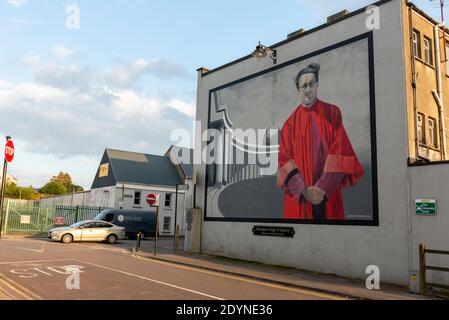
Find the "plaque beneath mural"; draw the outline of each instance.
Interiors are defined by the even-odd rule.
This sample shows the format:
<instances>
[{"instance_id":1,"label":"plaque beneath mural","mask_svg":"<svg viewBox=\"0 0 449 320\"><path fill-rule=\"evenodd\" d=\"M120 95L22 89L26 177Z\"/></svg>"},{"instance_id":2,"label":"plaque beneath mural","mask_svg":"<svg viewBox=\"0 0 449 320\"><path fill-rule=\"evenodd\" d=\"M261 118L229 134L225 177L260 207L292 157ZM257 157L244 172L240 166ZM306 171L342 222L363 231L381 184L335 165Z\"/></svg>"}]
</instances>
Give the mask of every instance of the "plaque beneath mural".
<instances>
[{"instance_id":1,"label":"plaque beneath mural","mask_svg":"<svg viewBox=\"0 0 449 320\"><path fill-rule=\"evenodd\" d=\"M295 233L295 231L293 227L289 227L269 226L254 226L252 230L253 234L257 236L265 236L282 237L286 237L293 238Z\"/></svg>"}]
</instances>

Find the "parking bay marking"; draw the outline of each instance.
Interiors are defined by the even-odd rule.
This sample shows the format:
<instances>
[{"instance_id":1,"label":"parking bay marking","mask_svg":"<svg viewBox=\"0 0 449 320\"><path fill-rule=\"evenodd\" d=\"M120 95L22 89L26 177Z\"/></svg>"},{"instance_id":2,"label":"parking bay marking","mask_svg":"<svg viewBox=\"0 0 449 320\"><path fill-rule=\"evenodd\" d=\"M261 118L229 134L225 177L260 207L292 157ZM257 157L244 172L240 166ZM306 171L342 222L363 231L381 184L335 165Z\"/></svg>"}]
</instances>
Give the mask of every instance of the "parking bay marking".
<instances>
[{"instance_id":1,"label":"parking bay marking","mask_svg":"<svg viewBox=\"0 0 449 320\"><path fill-rule=\"evenodd\" d=\"M66 261L76 261L76 259L54 259L50 260L36 260L24 261L0 262L0 265L12 265L30 263L38 263L49 262Z\"/></svg>"},{"instance_id":2,"label":"parking bay marking","mask_svg":"<svg viewBox=\"0 0 449 320\"><path fill-rule=\"evenodd\" d=\"M130 273L120 270L100 265L88 262L82 260L74 259L75 260L81 263L83 263L108 270L116 272L123 274L141 279L159 284L185 291L217 300L225 300L225 299L197 291L178 286L164 282L149 278Z\"/></svg>"},{"instance_id":3,"label":"parking bay marking","mask_svg":"<svg viewBox=\"0 0 449 320\"><path fill-rule=\"evenodd\" d=\"M51 277L55 274L69 275L73 273L73 270L78 270L79 273L83 273L84 266L72 265L65 266L45 266L31 267L20 269L12 269L8 271L22 278L26 279L35 278L39 276L38 272L49 277ZM51 271L52 273L47 272Z\"/></svg>"}]
</instances>

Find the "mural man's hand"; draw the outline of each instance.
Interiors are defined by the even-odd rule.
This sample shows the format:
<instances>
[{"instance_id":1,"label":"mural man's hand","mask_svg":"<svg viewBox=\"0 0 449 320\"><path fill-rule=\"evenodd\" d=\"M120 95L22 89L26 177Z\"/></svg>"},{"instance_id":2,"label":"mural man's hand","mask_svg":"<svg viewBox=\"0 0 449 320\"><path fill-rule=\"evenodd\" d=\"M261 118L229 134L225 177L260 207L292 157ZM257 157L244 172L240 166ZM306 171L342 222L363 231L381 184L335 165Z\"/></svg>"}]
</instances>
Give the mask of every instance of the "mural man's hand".
<instances>
[{"instance_id":1,"label":"mural man's hand","mask_svg":"<svg viewBox=\"0 0 449 320\"><path fill-rule=\"evenodd\" d=\"M303 193L306 199L313 205L318 205L324 200L325 192L321 189L318 187L313 186L305 189L304 193Z\"/></svg>"}]
</instances>

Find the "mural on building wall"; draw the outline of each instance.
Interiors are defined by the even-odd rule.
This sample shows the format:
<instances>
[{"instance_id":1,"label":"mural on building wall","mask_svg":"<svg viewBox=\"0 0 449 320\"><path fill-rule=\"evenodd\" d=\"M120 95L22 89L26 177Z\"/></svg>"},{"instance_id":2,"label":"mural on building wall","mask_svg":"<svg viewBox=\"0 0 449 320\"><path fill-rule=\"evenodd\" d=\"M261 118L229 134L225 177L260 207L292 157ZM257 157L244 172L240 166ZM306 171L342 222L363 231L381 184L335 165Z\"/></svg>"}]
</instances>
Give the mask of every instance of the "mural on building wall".
<instances>
[{"instance_id":1,"label":"mural on building wall","mask_svg":"<svg viewBox=\"0 0 449 320\"><path fill-rule=\"evenodd\" d=\"M298 72L295 81L295 85L298 90L301 103L285 122L282 128L279 150L279 168L277 176L277 184L284 192L284 201L283 218L290 219L341 220L345 218L342 197L342 187L349 187L355 185L363 175L364 171L353 149L344 127L339 107L322 101L318 99L320 64L312 63Z\"/></svg>"},{"instance_id":2,"label":"mural on building wall","mask_svg":"<svg viewBox=\"0 0 449 320\"><path fill-rule=\"evenodd\" d=\"M331 46L260 73L211 90L209 107L208 156L205 220L348 224L377 224L377 177L375 147L375 114L372 37L368 34Z\"/></svg>"}]
</instances>

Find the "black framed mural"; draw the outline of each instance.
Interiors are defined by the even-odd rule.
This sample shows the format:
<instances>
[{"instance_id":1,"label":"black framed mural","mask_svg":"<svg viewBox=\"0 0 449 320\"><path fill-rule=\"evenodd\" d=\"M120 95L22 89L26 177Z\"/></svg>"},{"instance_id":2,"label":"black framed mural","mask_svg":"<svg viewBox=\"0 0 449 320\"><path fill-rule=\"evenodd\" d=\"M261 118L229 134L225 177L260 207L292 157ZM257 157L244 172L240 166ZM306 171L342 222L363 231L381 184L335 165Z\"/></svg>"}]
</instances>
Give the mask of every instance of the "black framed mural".
<instances>
[{"instance_id":1,"label":"black framed mural","mask_svg":"<svg viewBox=\"0 0 449 320\"><path fill-rule=\"evenodd\" d=\"M377 171L373 36L369 32L300 57L219 87L210 90L209 95L206 184L204 217L206 221L224 221L364 225L378 225Z\"/></svg>"}]
</instances>

